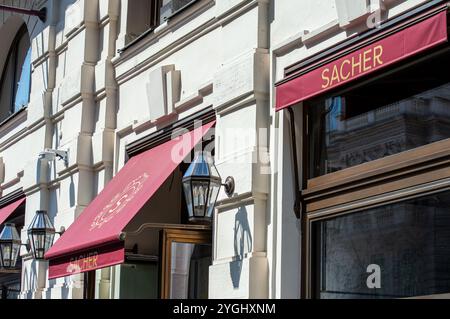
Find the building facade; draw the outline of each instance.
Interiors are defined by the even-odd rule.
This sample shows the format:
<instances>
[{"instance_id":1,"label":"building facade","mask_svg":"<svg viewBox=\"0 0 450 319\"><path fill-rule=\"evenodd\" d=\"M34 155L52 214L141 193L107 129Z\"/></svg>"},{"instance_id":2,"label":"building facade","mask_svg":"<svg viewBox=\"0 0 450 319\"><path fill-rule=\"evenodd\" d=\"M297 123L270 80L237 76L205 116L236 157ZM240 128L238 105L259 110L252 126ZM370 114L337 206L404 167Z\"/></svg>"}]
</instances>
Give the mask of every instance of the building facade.
<instances>
[{"instance_id":1,"label":"building facade","mask_svg":"<svg viewBox=\"0 0 450 319\"><path fill-rule=\"evenodd\" d=\"M273 128L280 128L271 153L279 174L272 179L271 198L280 205L275 216L282 219L279 235L293 242L280 241L282 254L291 255L281 259L282 272L275 272L286 289L280 288L281 298L286 291L299 290L303 298L365 298L448 297L448 260L442 252L447 250L446 238L448 231L446 208L448 195L447 166L436 150L444 151L448 138L448 103L445 97L449 79L440 75L448 62L447 5L446 1L341 1L300 2L287 4L281 1L275 3L275 18L271 28L272 76ZM300 263L299 287L287 288L298 263ZM300 225L295 223L291 213L294 202L299 209Z\"/></svg>"},{"instance_id":2,"label":"building facade","mask_svg":"<svg viewBox=\"0 0 450 319\"><path fill-rule=\"evenodd\" d=\"M0 1L4 5L45 13L45 17L1 9L0 97L0 230L17 228L22 245L16 266L0 268L0 287L3 298L99 298L389 298L443 295L450 292L450 263L446 241L450 234L447 151L450 131L448 101L447 1L329 0L311 1L263 0L38 0L34 1ZM221 187L216 202L209 183L201 211L212 215L209 223L203 221L183 182L196 169L191 163L201 151L213 156L216 174L224 184L227 176L234 178L234 187ZM27 232L35 225L37 212L44 212L56 231L54 242L46 242L45 257L37 259L36 244Z\"/></svg>"}]
</instances>

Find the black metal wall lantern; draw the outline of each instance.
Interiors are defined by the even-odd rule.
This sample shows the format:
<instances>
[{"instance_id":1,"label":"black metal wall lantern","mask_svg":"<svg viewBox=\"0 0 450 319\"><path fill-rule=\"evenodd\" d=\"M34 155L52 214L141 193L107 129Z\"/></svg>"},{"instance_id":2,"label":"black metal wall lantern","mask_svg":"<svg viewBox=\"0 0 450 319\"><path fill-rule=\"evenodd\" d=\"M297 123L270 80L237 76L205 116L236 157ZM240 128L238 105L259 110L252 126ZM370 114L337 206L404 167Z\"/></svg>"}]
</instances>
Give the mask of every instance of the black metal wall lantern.
<instances>
[{"instance_id":1,"label":"black metal wall lantern","mask_svg":"<svg viewBox=\"0 0 450 319\"><path fill-rule=\"evenodd\" d=\"M48 250L53 244L54 238L56 234L62 235L65 230L62 226L60 232L56 232L55 228L48 215L46 211L39 210L41 211L36 211L36 214L33 219L27 231L30 247L35 260L43 260L45 254Z\"/></svg>"},{"instance_id":2,"label":"black metal wall lantern","mask_svg":"<svg viewBox=\"0 0 450 319\"><path fill-rule=\"evenodd\" d=\"M0 235L0 268L5 269L15 269L21 245L21 240L15 225L11 223L6 223Z\"/></svg>"},{"instance_id":3,"label":"black metal wall lantern","mask_svg":"<svg viewBox=\"0 0 450 319\"><path fill-rule=\"evenodd\" d=\"M214 209L221 185L225 187L225 191L228 196L232 196L234 192L234 181L233 177L228 177L223 185L220 175L217 170L209 153L202 152L197 154L194 160L190 165L183 177L182 181L183 185L184 193L188 210L189 220L193 222L203 223L211 221Z\"/></svg>"}]
</instances>

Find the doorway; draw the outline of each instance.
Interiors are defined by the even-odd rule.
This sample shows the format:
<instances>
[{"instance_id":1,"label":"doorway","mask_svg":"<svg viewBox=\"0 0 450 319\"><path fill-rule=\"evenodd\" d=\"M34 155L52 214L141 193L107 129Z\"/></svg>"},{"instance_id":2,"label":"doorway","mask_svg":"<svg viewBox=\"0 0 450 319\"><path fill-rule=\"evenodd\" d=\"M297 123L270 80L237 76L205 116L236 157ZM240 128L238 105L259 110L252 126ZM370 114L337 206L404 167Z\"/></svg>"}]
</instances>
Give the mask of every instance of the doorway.
<instances>
[{"instance_id":1,"label":"doorway","mask_svg":"<svg viewBox=\"0 0 450 319\"><path fill-rule=\"evenodd\" d=\"M208 289L209 267L212 261L212 245L211 232L204 230L170 229L164 229L160 231L161 241L161 298L166 299L208 299Z\"/></svg>"}]
</instances>

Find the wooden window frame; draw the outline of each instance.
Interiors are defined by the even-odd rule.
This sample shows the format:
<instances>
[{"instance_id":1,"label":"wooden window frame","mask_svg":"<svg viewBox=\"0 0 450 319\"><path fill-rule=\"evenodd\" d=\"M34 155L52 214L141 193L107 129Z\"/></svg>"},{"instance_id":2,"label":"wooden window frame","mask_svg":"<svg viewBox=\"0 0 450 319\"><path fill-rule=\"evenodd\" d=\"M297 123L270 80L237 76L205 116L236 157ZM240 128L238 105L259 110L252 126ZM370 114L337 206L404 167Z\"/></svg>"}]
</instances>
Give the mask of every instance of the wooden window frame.
<instances>
[{"instance_id":1,"label":"wooden window frame","mask_svg":"<svg viewBox=\"0 0 450 319\"><path fill-rule=\"evenodd\" d=\"M326 212L322 214L306 214L305 218L304 227L305 234L302 246L304 248L302 258L304 261L304 269L302 273L302 296L307 299L314 299L316 294L314 271L317 265L316 264L315 252L316 240L314 237L313 224L317 222L324 221L334 218L360 212L369 209L405 201L417 198L428 196L446 191L450 191L450 179L448 179L445 187L439 187L430 191L426 191L425 187L418 188L418 192L410 196L402 194L391 199L387 196L375 205L367 205L352 209L333 212ZM450 292L449 294L438 294L426 296L417 296L403 299L429 299L440 298L437 296L450 296Z\"/></svg>"},{"instance_id":2,"label":"wooden window frame","mask_svg":"<svg viewBox=\"0 0 450 319\"><path fill-rule=\"evenodd\" d=\"M161 253L160 255L161 265L160 277L161 281L160 288L161 299L170 299L170 277L171 255L172 243L208 244L212 244L212 235L211 230L179 229L163 229L161 232Z\"/></svg>"},{"instance_id":3,"label":"wooden window frame","mask_svg":"<svg viewBox=\"0 0 450 319\"><path fill-rule=\"evenodd\" d=\"M303 173L305 180L303 184L302 196L306 205L306 211L310 212L324 209L351 201L358 200L426 183L438 179L450 177L450 172L445 171L446 166L450 163L450 138L424 145L399 153L347 168L331 173L309 179L307 179L308 160L309 140L309 133L307 128L303 133L303 154L302 161L305 167ZM430 53L426 57L407 64L406 66L413 66L425 60L432 58L438 53L449 52L450 47ZM349 90L378 79L376 77L363 82L360 81L351 86ZM308 113L306 107L303 108L304 127L308 128ZM406 65L386 71L389 73L397 71ZM388 184L390 189L380 189L381 183L385 188ZM430 179L430 174L440 175ZM404 183L398 183L401 179Z\"/></svg>"},{"instance_id":4,"label":"wooden window frame","mask_svg":"<svg viewBox=\"0 0 450 319\"><path fill-rule=\"evenodd\" d=\"M160 25L160 10L162 5L162 1L164 0L158 0L156 1L152 1L151 8L149 25L152 30L156 28Z\"/></svg>"},{"instance_id":5,"label":"wooden window frame","mask_svg":"<svg viewBox=\"0 0 450 319\"><path fill-rule=\"evenodd\" d=\"M309 141L308 130L308 115L306 107L302 106L303 121L302 146L302 156L301 160L304 164L302 169L303 187L301 192L303 211L304 213L301 220L303 236L301 247L301 296L308 299L315 298L315 291L313 274L315 243L312 228L315 222L361 211L366 209L415 198L450 190L450 138L438 141L396 154L385 157L321 176L309 179L307 178ZM437 51L407 64L409 67L434 56ZM369 80L356 82L349 89L377 79L377 77ZM399 70L395 68L385 71L390 73Z\"/></svg>"}]
</instances>

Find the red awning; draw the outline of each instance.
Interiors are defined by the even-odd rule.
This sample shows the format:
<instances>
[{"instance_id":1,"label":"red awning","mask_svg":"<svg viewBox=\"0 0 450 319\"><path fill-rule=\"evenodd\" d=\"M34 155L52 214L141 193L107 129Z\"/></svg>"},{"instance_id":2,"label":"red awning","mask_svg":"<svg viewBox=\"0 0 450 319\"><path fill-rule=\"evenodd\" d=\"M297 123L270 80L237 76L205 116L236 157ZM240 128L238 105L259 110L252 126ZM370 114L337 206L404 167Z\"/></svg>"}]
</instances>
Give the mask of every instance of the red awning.
<instances>
[{"instance_id":1,"label":"red awning","mask_svg":"<svg viewBox=\"0 0 450 319\"><path fill-rule=\"evenodd\" d=\"M21 204L25 202L26 198L23 198L18 200L13 203L6 206L0 209L0 224L2 224L6 222L8 218L12 215Z\"/></svg>"},{"instance_id":2,"label":"red awning","mask_svg":"<svg viewBox=\"0 0 450 319\"><path fill-rule=\"evenodd\" d=\"M392 65L407 58L443 43L447 42L447 13L445 11L414 25L406 28L378 41L364 47L343 57L324 65L289 81L279 84L276 88L276 110L278 111L290 106L331 90L374 72Z\"/></svg>"},{"instance_id":3,"label":"red awning","mask_svg":"<svg viewBox=\"0 0 450 319\"><path fill-rule=\"evenodd\" d=\"M212 122L136 156L130 159L126 164L95 199L88 205L82 213L45 255L46 259L50 259L49 279L65 276L115 265L124 262L124 242L119 238L127 225L192 150L214 124L216 122Z\"/></svg>"}]
</instances>

